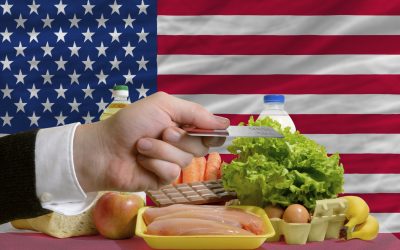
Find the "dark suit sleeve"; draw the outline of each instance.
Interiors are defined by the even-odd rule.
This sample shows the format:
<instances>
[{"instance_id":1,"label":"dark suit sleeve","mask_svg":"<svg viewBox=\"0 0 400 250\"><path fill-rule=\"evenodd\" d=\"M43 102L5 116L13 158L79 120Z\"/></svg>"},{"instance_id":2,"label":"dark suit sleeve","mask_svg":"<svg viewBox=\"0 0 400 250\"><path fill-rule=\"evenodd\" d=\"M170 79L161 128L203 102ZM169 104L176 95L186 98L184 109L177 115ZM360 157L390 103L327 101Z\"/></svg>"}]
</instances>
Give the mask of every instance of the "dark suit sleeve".
<instances>
[{"instance_id":1,"label":"dark suit sleeve","mask_svg":"<svg viewBox=\"0 0 400 250\"><path fill-rule=\"evenodd\" d=\"M39 200L36 195L35 172L35 141L37 131L31 131L29 132L19 133L14 135L10 135L0 138L0 224L16 219L31 218L39 216L51 212L42 208Z\"/></svg>"}]
</instances>

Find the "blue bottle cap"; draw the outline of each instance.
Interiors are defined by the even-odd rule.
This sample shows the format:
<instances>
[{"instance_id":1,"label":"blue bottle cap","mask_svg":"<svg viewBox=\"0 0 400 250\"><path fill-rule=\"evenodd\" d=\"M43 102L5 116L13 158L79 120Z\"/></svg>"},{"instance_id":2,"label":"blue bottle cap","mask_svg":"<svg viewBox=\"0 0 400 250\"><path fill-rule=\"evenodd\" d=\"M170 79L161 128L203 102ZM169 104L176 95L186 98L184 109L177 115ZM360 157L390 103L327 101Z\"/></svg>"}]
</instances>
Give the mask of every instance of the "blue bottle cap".
<instances>
[{"instance_id":1,"label":"blue bottle cap","mask_svg":"<svg viewBox=\"0 0 400 250\"><path fill-rule=\"evenodd\" d=\"M264 103L272 103L270 102L284 103L285 101L285 99L284 95L265 95L264 98Z\"/></svg>"}]
</instances>

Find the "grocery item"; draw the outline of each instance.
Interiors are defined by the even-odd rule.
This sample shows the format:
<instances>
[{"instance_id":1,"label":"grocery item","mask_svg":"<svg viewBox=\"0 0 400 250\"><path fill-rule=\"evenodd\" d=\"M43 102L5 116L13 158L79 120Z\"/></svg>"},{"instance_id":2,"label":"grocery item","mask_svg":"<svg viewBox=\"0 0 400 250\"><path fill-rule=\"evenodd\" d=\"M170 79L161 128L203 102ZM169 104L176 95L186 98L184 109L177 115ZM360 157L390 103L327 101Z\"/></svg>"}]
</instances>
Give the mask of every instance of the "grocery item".
<instances>
[{"instance_id":1,"label":"grocery item","mask_svg":"<svg viewBox=\"0 0 400 250\"><path fill-rule=\"evenodd\" d=\"M310 220L310 215L307 209L303 206L299 204L293 204L289 206L285 209L282 219L286 222L289 223L308 223Z\"/></svg>"},{"instance_id":2,"label":"grocery item","mask_svg":"<svg viewBox=\"0 0 400 250\"><path fill-rule=\"evenodd\" d=\"M182 169L182 181L183 183L187 183L196 182L204 180L204 177L206 165L206 161L205 157L194 157L191 163L186 167Z\"/></svg>"},{"instance_id":3,"label":"grocery item","mask_svg":"<svg viewBox=\"0 0 400 250\"><path fill-rule=\"evenodd\" d=\"M343 198L347 200L348 204L348 208L346 212L346 217L348 221L345 225L348 231L348 233L351 232L356 225L363 223L366 221L369 214L369 207L367 203L361 198L357 196L343 196Z\"/></svg>"},{"instance_id":4,"label":"grocery item","mask_svg":"<svg viewBox=\"0 0 400 250\"><path fill-rule=\"evenodd\" d=\"M264 209L270 219L273 218L282 218L284 211L280 206L268 205L264 208Z\"/></svg>"},{"instance_id":5,"label":"grocery item","mask_svg":"<svg viewBox=\"0 0 400 250\"><path fill-rule=\"evenodd\" d=\"M356 238L364 240L373 240L378 235L379 231L379 224L378 220L374 217L370 215L369 214L366 220L366 221L359 225L355 226L354 231L350 232L347 236L346 239L351 239Z\"/></svg>"},{"instance_id":6,"label":"grocery item","mask_svg":"<svg viewBox=\"0 0 400 250\"><path fill-rule=\"evenodd\" d=\"M281 124L283 129L287 127L289 127L290 132L294 133L296 130L295 124L289 115L285 110L284 108L285 98L283 95L265 95L264 98L264 108L260 114L258 118L258 119L262 119L266 117L269 117L274 120L280 123Z\"/></svg>"},{"instance_id":7,"label":"grocery item","mask_svg":"<svg viewBox=\"0 0 400 250\"><path fill-rule=\"evenodd\" d=\"M205 175L204 179L205 181L212 180L217 180L221 165L221 157L219 153L217 152L213 152L209 153L206 165Z\"/></svg>"},{"instance_id":8,"label":"grocery item","mask_svg":"<svg viewBox=\"0 0 400 250\"><path fill-rule=\"evenodd\" d=\"M184 204L201 204L222 203L236 198L236 193L231 191L226 191L223 186L221 180L214 181L207 181L188 183L184 183L176 185L168 185L164 186L158 190L150 190L146 192L149 198L154 202L156 206L166 206L179 203Z\"/></svg>"},{"instance_id":9,"label":"grocery item","mask_svg":"<svg viewBox=\"0 0 400 250\"><path fill-rule=\"evenodd\" d=\"M99 120L104 120L109 118L111 116L118 112L120 109L124 108L130 104L129 97L129 91L128 86L124 85L117 85L113 87L113 98L114 98L111 104L109 104L101 115Z\"/></svg>"}]
</instances>

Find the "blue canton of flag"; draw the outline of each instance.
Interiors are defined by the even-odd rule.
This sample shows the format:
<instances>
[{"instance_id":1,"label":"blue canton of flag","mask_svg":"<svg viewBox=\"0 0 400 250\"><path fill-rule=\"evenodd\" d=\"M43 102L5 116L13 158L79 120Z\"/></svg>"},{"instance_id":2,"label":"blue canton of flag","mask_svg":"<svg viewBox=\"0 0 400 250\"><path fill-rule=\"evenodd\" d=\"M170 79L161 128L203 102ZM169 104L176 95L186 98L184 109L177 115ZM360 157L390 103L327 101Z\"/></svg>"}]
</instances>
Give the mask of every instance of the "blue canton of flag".
<instances>
[{"instance_id":1,"label":"blue canton of flag","mask_svg":"<svg viewBox=\"0 0 400 250\"><path fill-rule=\"evenodd\" d=\"M156 92L157 57L156 44L157 27L156 22L156 0L88 0L84 1L68 0L0 0L0 134L8 134L30 129L57 126L75 122L88 123L96 121L106 106L112 99L112 87L117 84L126 84L129 88L131 102Z\"/></svg>"}]
</instances>

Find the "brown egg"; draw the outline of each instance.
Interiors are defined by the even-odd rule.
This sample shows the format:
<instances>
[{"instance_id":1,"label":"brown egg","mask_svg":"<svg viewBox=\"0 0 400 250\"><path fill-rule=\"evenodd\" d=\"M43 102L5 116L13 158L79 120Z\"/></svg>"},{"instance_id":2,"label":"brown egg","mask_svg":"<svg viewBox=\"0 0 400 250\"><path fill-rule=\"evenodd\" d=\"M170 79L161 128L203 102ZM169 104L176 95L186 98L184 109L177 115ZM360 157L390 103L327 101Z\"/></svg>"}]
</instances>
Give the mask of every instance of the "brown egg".
<instances>
[{"instance_id":1,"label":"brown egg","mask_svg":"<svg viewBox=\"0 0 400 250\"><path fill-rule=\"evenodd\" d=\"M267 214L269 218L282 218L282 216L284 212L283 208L282 208L278 206L269 205L264 208L264 209Z\"/></svg>"},{"instance_id":2,"label":"brown egg","mask_svg":"<svg viewBox=\"0 0 400 250\"><path fill-rule=\"evenodd\" d=\"M303 206L299 204L293 204L289 206L288 206L285 211L283 215L283 220L287 222L288 223L308 223L310 220L310 215L307 209Z\"/></svg>"}]
</instances>

